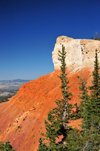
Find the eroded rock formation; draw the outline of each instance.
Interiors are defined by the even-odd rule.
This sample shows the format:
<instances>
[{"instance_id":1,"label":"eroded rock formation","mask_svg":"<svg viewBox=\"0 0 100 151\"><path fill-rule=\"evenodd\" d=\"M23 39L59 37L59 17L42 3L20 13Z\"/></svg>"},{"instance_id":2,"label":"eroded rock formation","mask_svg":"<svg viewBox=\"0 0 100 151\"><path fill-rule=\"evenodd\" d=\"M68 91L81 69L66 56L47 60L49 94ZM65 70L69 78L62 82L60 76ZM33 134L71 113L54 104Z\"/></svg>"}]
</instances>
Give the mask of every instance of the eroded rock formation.
<instances>
[{"instance_id":1,"label":"eroded rock formation","mask_svg":"<svg viewBox=\"0 0 100 151\"><path fill-rule=\"evenodd\" d=\"M95 54L95 49L99 50L98 51L98 56L100 59L100 41L96 40L80 39L75 39L64 36L60 36L62 37L58 37L56 41L55 48L54 46L54 51L52 53L52 57L54 65L55 70L56 69L60 69L60 61L58 59L58 50L61 50L62 48L62 43L65 47L65 49L67 53L66 54L66 63L67 67L69 67L73 68L77 70L78 68L80 69L87 66L93 66L94 62Z\"/></svg>"}]
</instances>

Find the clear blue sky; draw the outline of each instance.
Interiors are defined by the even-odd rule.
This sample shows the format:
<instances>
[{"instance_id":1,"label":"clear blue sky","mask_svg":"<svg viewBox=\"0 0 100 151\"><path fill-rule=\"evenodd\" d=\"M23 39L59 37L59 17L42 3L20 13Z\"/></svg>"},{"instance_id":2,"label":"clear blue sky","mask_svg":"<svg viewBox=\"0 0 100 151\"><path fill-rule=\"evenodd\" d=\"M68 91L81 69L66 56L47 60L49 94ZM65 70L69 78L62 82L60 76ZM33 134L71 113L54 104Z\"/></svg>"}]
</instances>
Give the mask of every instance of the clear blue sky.
<instances>
[{"instance_id":1,"label":"clear blue sky","mask_svg":"<svg viewBox=\"0 0 100 151\"><path fill-rule=\"evenodd\" d=\"M98 36L100 36L100 0L0 0L0 80L4 80L23 79L28 79L32 80L36 79L40 76L47 74L54 71L54 67L52 61L52 53L54 46L56 42L56 38L63 35L77 39L91 39L91 37L95 35L96 32L98 32Z\"/></svg>"}]
</instances>

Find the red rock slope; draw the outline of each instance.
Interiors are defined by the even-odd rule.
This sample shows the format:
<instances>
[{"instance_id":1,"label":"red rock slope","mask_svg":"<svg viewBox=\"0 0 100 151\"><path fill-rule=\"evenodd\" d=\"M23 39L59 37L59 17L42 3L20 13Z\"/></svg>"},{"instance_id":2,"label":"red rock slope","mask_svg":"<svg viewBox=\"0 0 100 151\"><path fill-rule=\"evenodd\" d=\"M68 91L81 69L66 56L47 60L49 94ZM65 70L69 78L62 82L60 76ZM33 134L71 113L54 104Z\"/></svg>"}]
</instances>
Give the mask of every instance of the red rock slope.
<instances>
[{"instance_id":1,"label":"red rock slope","mask_svg":"<svg viewBox=\"0 0 100 151\"><path fill-rule=\"evenodd\" d=\"M23 85L20 89L17 94L10 99L10 101L3 103L0 104L0 141L4 141L8 140L10 141L12 146L17 150L15 151L37 151L38 146L38 142L41 135L41 132L45 132L44 121L45 120L50 109L52 109L55 105L55 104L54 100L57 99L61 98L60 81L60 80L57 76L61 72L56 70L57 71L55 71L44 76L38 78L37 80L31 81ZM74 73L71 71L67 71L68 73L68 77L70 81L70 89L68 89L72 92L73 96L73 97L71 101L72 104L77 103L75 102L79 103L78 95L79 93L78 84L78 80L77 76L81 74L81 71L76 71L78 72ZM91 78L91 74L92 68L83 68L83 76L85 76L89 85ZM78 123L73 122L74 126L78 126L79 121Z\"/></svg>"}]
</instances>

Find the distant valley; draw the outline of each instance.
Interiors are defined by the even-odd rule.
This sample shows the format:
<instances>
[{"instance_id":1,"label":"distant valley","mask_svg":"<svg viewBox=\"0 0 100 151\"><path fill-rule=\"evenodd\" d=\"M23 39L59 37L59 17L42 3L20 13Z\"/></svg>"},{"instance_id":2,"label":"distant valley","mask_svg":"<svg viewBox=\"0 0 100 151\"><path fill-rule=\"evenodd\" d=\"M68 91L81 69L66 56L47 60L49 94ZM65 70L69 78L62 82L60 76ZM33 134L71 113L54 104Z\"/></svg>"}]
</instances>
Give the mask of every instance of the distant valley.
<instances>
[{"instance_id":1,"label":"distant valley","mask_svg":"<svg viewBox=\"0 0 100 151\"><path fill-rule=\"evenodd\" d=\"M9 98L16 94L20 87L24 84L30 81L31 80L27 80L17 79L15 80L1 80L0 83L0 103L3 102L9 101Z\"/></svg>"},{"instance_id":2,"label":"distant valley","mask_svg":"<svg viewBox=\"0 0 100 151\"><path fill-rule=\"evenodd\" d=\"M15 80L1 80L0 83L0 89L6 89L10 90L15 89L15 90L20 88L21 86L31 80L25 80L17 79Z\"/></svg>"}]
</instances>

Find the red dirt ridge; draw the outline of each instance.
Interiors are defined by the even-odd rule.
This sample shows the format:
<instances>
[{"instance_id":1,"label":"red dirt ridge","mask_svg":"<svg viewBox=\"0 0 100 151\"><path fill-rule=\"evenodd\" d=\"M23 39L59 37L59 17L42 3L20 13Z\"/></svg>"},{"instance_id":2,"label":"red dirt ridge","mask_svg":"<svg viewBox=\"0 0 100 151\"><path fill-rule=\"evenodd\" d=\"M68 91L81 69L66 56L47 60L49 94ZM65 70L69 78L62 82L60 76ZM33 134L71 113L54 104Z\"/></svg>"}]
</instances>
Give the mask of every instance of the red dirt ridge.
<instances>
[{"instance_id":1,"label":"red dirt ridge","mask_svg":"<svg viewBox=\"0 0 100 151\"><path fill-rule=\"evenodd\" d=\"M54 101L62 97L61 93L61 89L59 88L61 84L60 80L58 77L61 71L57 70L44 76L39 77L37 80L34 80L27 83L22 86L16 95L11 98L10 101L6 102L0 104L0 141L5 141L9 140L10 141L12 146L17 150L15 151L37 151L39 143L39 140L41 136L41 132L45 132L45 128L44 121L46 118L49 111L50 110L56 105ZM78 81L79 83L77 76L81 75L81 71L74 72L71 70L67 70L70 88L69 89L70 92L72 92L73 96L70 102L71 103L73 104L78 103L79 105L79 97L78 99L79 92L79 88ZM87 81L87 85L90 85L92 76L91 77L93 68L91 67L87 67L89 68L85 68L82 70L83 74L83 77L85 77ZM76 121L72 121L74 122L70 124L73 126L75 126L79 128L78 124L82 121L78 120Z\"/></svg>"}]
</instances>

